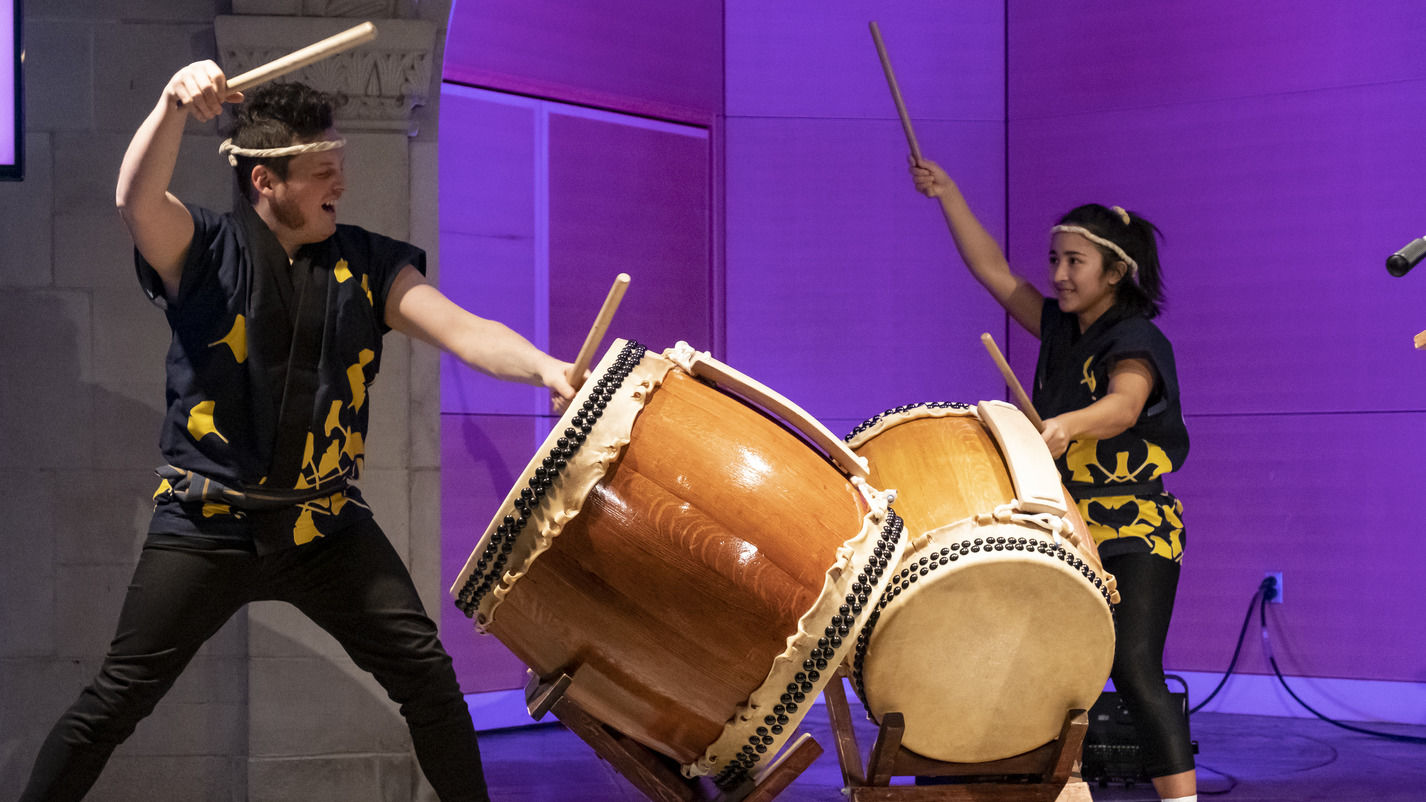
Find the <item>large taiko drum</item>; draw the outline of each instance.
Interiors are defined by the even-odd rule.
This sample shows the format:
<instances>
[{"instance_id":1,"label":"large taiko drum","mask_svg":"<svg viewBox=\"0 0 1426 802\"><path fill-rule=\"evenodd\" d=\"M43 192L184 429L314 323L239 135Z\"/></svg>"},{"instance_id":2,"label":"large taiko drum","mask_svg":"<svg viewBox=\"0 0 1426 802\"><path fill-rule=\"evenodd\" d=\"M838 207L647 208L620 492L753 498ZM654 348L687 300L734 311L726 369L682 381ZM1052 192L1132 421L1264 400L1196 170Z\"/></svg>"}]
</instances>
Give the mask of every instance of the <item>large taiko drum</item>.
<instances>
[{"instance_id":1,"label":"large taiko drum","mask_svg":"<svg viewBox=\"0 0 1426 802\"><path fill-rule=\"evenodd\" d=\"M899 407L863 423L846 439L855 452L868 460L873 485L896 490L895 508L911 541L854 652L853 683L874 718L899 711L905 718L903 746L936 760L970 763L996 760L1028 752L1057 738L1068 710L1089 708L1107 680L1115 647L1110 601L1118 602L1112 577L1104 571L1086 529L1039 434L1019 410L1000 401L978 404L936 403Z\"/></svg>"},{"instance_id":2,"label":"large taiko drum","mask_svg":"<svg viewBox=\"0 0 1426 802\"><path fill-rule=\"evenodd\" d=\"M540 677L572 676L566 696L603 723L678 761L688 776L711 774L720 785L734 784L778 752L850 649L904 549L899 520L887 510L889 498L865 483L866 466L831 433L776 393L682 343L660 355L620 339L610 348L503 503L451 590L457 604L485 631L496 636ZM745 400L750 398L788 418L787 425ZM824 447L832 458L809 446L808 439Z\"/></svg>"}]
</instances>

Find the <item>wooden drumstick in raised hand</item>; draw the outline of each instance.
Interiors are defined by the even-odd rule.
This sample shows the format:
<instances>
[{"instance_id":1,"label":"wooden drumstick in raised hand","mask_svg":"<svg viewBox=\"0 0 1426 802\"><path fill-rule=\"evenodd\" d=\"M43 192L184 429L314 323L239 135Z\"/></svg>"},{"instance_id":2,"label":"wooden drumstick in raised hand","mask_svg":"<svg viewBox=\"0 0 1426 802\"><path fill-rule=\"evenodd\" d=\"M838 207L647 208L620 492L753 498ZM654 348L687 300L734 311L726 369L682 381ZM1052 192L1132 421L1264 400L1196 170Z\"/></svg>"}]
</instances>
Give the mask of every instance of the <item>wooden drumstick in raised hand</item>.
<instances>
[{"instance_id":1,"label":"wooden drumstick in raised hand","mask_svg":"<svg viewBox=\"0 0 1426 802\"><path fill-rule=\"evenodd\" d=\"M595 350L602 340L630 282L630 276L626 273L620 273L615 279L603 304L580 350L567 378L577 392L585 380L585 374L592 360Z\"/></svg>"},{"instance_id":2,"label":"wooden drumstick in raised hand","mask_svg":"<svg viewBox=\"0 0 1426 802\"><path fill-rule=\"evenodd\" d=\"M372 40L377 36L376 25L368 21L357 25L234 77L227 81L227 87L230 91L239 92L298 70L311 64L345 51Z\"/></svg>"},{"instance_id":3,"label":"wooden drumstick in raised hand","mask_svg":"<svg viewBox=\"0 0 1426 802\"><path fill-rule=\"evenodd\" d=\"M915 162L920 162L922 157L909 115L907 111L883 40L878 25L875 21L871 21L869 25L883 70L908 143L911 155Z\"/></svg>"},{"instance_id":4,"label":"wooden drumstick in raised hand","mask_svg":"<svg viewBox=\"0 0 1426 802\"><path fill-rule=\"evenodd\" d=\"M981 339L987 350L1016 399L1018 405L1038 431L1043 432L1044 424L1022 386L1014 374L989 332L981 334Z\"/></svg>"},{"instance_id":5,"label":"wooden drumstick in raised hand","mask_svg":"<svg viewBox=\"0 0 1426 802\"><path fill-rule=\"evenodd\" d=\"M922 161L922 156L916 136L893 70L878 24L873 20L869 26L898 115L906 137L913 164L919 166ZM944 205L940 204L948 226L954 229L949 210Z\"/></svg>"}]
</instances>

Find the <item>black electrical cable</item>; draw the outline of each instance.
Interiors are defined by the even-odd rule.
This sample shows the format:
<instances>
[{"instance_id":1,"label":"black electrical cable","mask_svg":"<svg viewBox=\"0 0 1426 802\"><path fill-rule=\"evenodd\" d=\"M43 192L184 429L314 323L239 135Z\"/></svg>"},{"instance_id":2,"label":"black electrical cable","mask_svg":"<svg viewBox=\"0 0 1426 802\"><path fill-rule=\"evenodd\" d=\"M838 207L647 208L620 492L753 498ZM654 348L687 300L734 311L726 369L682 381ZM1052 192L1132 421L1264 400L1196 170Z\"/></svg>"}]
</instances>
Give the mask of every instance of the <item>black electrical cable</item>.
<instances>
[{"instance_id":1,"label":"black electrical cable","mask_svg":"<svg viewBox=\"0 0 1426 802\"><path fill-rule=\"evenodd\" d=\"M1403 743L1426 744L1426 737L1410 736L1372 730L1351 725L1335 720L1321 713L1309 705L1294 692L1279 669L1272 651L1266 621L1266 611L1268 599L1264 598L1260 605L1260 625L1267 659L1280 684L1295 701L1319 719L1334 726L1358 733Z\"/></svg>"},{"instance_id":2,"label":"black electrical cable","mask_svg":"<svg viewBox=\"0 0 1426 802\"><path fill-rule=\"evenodd\" d=\"M1189 710L1189 715L1196 713L1210 702L1222 689L1233 674L1242 649L1255 606L1260 596L1276 590L1271 580L1265 578L1250 599L1230 663L1218 684L1204 700ZM1205 796L1213 796L1226 795L1235 789L1239 782L1237 777L1199 762L1197 768L1219 775L1227 781L1227 787L1219 789L1199 789L1198 794Z\"/></svg>"},{"instance_id":3,"label":"black electrical cable","mask_svg":"<svg viewBox=\"0 0 1426 802\"><path fill-rule=\"evenodd\" d=\"M1209 695L1189 711L1190 715L1196 713L1209 703L1223 688L1233 673L1241 653L1254 608L1258 607L1261 631L1268 660L1279 682L1293 699L1318 718L1332 725L1370 736L1409 743L1426 744L1426 738L1381 732L1353 726L1332 719L1320 713L1305 702L1293 691L1280 671L1272 652L1267 630L1266 617L1267 604L1278 596L1275 580L1269 577L1262 581L1250 600L1230 662L1220 681ZM1226 795L1237 787L1238 779L1232 775L1199 763L1197 768L1215 773L1228 781L1227 788L1211 790L1201 789L1199 795L1209 796ZM1332 748L1333 756L1328 763L1336 759L1336 750Z\"/></svg>"},{"instance_id":4,"label":"black electrical cable","mask_svg":"<svg viewBox=\"0 0 1426 802\"><path fill-rule=\"evenodd\" d=\"M1274 578L1268 577L1262 581L1250 600L1233 654L1221 680L1208 696L1189 710L1189 715L1196 713L1209 703L1222 689L1233 674L1243 646L1254 608L1258 607L1261 634L1264 642L1264 649L1269 663L1280 684L1295 701L1318 718L1334 726L1370 736L1407 743L1426 744L1426 737L1409 736L1383 732L1358 727L1331 719L1310 706L1293 691L1282 674L1273 655L1266 622L1266 610L1269 602L1278 596ZM1238 786L1238 779L1232 775L1199 763L1198 767L1219 775L1229 782L1227 788L1214 790L1200 790L1198 794L1208 796L1225 795ZM1328 763L1336 759L1335 748L1333 756Z\"/></svg>"},{"instance_id":5,"label":"black electrical cable","mask_svg":"<svg viewBox=\"0 0 1426 802\"><path fill-rule=\"evenodd\" d=\"M1275 582L1270 578L1265 578L1250 600L1246 613L1231 660L1221 680L1209 695L1189 711L1190 715L1197 712L1210 702L1226 684L1228 680L1232 675L1240 655L1251 620L1252 614L1260 596L1265 598L1270 590L1275 594Z\"/></svg>"}]
</instances>

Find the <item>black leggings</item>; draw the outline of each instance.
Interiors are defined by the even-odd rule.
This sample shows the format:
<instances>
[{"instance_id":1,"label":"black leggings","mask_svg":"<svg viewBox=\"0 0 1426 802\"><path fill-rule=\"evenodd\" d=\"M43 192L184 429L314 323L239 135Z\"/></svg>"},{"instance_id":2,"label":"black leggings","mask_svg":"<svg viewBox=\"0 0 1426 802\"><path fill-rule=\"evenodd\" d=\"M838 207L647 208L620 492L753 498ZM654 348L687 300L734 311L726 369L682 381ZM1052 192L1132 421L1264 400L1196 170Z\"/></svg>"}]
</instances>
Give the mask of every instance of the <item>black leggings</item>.
<instances>
[{"instance_id":1,"label":"black leggings","mask_svg":"<svg viewBox=\"0 0 1426 802\"><path fill-rule=\"evenodd\" d=\"M1180 773L1195 768L1189 733L1180 704L1175 702L1164 681L1162 659L1181 567L1173 560L1145 553L1103 558L1104 568L1116 578L1121 600L1114 612L1116 647L1111 677L1132 718L1144 756L1144 766L1150 777L1158 777Z\"/></svg>"},{"instance_id":2,"label":"black leggings","mask_svg":"<svg viewBox=\"0 0 1426 802\"><path fill-rule=\"evenodd\" d=\"M473 724L448 656L437 638L436 627L425 612L406 568L375 522L368 520L308 545L262 556L240 549L206 549L175 546L175 537L152 536L144 546L120 613L115 637L97 676L55 725L42 746L21 802L81 799L98 778L111 753L155 707L201 645L247 602L266 600L288 601L336 639L358 666L375 677L406 718L420 766L441 800L488 801Z\"/></svg>"}]
</instances>

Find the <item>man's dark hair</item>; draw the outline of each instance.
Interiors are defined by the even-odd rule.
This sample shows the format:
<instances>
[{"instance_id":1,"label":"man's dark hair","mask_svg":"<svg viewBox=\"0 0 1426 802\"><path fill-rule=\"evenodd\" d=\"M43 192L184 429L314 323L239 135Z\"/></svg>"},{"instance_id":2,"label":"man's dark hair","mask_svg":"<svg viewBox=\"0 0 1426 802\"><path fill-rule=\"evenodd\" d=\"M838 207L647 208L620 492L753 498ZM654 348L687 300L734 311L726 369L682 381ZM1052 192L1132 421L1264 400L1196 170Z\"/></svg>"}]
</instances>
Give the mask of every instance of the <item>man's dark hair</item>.
<instances>
[{"instance_id":1,"label":"man's dark hair","mask_svg":"<svg viewBox=\"0 0 1426 802\"><path fill-rule=\"evenodd\" d=\"M247 94L245 101L234 109L235 122L228 134L234 146L252 149L278 148L316 140L333 125L333 108L345 101L344 97L323 92L301 83L285 82L264 85ZM263 158L236 156L235 173L238 187L248 201L253 204L256 200L250 177L254 166L264 164L281 179L286 179L290 156Z\"/></svg>"}]
</instances>

